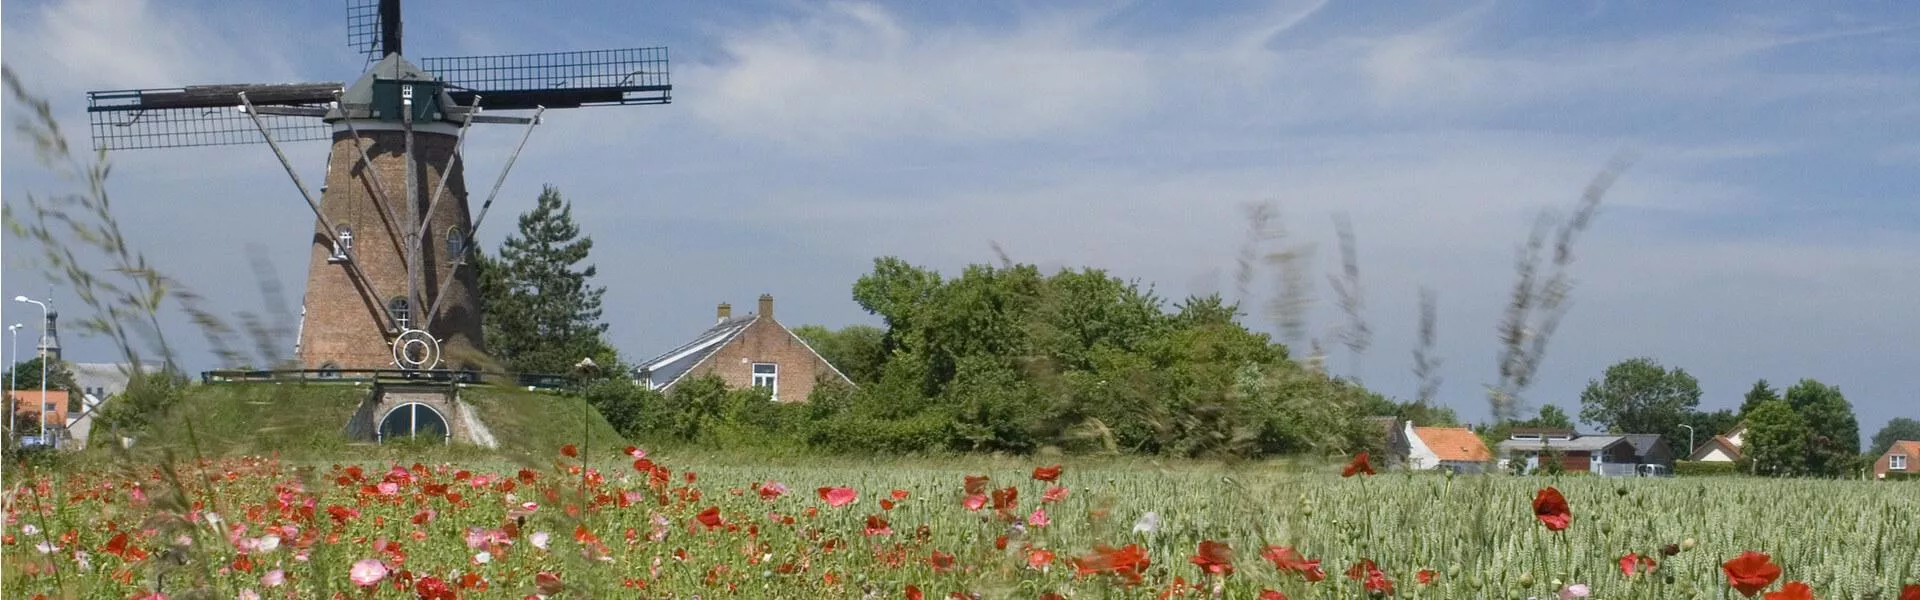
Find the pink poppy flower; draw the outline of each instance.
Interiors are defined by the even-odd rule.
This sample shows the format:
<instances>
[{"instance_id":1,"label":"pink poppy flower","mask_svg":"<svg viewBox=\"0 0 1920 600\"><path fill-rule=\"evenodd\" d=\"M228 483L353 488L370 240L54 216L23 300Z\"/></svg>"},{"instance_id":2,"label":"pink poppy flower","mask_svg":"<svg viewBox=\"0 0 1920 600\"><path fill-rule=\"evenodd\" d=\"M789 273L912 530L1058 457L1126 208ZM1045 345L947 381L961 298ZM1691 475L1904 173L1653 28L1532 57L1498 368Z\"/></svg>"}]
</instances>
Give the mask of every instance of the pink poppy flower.
<instances>
[{"instance_id":1,"label":"pink poppy flower","mask_svg":"<svg viewBox=\"0 0 1920 600\"><path fill-rule=\"evenodd\" d=\"M352 582L361 587L371 587L378 584L388 573L387 567L380 561L376 559L364 559L353 564L350 570L350 578Z\"/></svg>"}]
</instances>

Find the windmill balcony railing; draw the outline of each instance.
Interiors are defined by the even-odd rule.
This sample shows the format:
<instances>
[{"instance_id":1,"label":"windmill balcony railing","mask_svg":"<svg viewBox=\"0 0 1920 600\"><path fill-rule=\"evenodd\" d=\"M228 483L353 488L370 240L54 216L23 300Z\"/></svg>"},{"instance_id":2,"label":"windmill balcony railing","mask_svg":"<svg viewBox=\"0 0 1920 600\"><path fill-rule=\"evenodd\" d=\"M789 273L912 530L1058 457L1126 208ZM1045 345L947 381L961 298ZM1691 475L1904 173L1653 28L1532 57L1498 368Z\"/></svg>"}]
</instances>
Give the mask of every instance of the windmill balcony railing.
<instances>
[{"instance_id":1,"label":"windmill balcony railing","mask_svg":"<svg viewBox=\"0 0 1920 600\"><path fill-rule=\"evenodd\" d=\"M280 370L210 370L201 372L202 384L215 384L299 381L325 383L400 382L439 383L478 385L503 385L539 389L555 389L567 387L575 381L573 376L558 374L486 372L471 370L334 369L284 369Z\"/></svg>"}]
</instances>

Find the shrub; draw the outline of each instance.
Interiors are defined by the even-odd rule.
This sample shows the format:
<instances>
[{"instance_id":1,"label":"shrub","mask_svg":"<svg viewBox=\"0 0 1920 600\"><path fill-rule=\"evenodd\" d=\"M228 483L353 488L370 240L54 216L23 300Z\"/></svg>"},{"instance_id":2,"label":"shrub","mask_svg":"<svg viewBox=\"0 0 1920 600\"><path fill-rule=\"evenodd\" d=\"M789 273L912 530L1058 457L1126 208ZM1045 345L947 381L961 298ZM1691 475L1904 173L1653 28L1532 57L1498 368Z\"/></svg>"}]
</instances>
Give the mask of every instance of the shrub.
<instances>
[{"instance_id":1,"label":"shrub","mask_svg":"<svg viewBox=\"0 0 1920 600\"><path fill-rule=\"evenodd\" d=\"M1674 472L1676 476L1729 476L1741 474L1738 464L1730 462L1677 461L1674 465Z\"/></svg>"}]
</instances>

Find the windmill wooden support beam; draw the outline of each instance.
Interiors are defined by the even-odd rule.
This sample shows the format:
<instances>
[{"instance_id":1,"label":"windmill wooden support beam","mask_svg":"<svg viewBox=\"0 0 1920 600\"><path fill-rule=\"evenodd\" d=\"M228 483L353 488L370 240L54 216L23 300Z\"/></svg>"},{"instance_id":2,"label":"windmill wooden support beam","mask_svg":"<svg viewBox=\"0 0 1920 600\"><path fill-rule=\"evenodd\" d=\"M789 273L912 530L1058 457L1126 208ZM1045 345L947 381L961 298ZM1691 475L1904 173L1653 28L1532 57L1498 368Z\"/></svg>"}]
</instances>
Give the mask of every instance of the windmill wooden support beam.
<instances>
[{"instance_id":1,"label":"windmill wooden support beam","mask_svg":"<svg viewBox=\"0 0 1920 600\"><path fill-rule=\"evenodd\" d=\"M333 92L341 87L341 82L322 83L212 85L190 86L182 88L119 90L95 92L90 94L93 104L89 107L90 111L121 111L184 108L210 108L240 106L233 101L237 93L247 93L253 105L303 105L324 104L331 100Z\"/></svg>"}]
</instances>

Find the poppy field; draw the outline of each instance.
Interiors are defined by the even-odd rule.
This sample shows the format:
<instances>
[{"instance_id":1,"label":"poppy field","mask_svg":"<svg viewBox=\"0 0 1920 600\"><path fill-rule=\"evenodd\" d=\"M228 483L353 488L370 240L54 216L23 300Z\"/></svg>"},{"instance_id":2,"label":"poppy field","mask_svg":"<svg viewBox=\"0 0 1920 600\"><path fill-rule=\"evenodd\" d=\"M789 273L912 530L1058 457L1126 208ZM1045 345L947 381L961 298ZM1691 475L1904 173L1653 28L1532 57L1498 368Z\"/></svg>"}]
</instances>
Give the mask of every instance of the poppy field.
<instances>
[{"instance_id":1,"label":"poppy field","mask_svg":"<svg viewBox=\"0 0 1920 600\"><path fill-rule=\"evenodd\" d=\"M1284 468L1272 465L1115 465L958 458L903 465L855 462L793 465L651 456L636 447L590 459L571 446L557 450L550 465L298 464L263 458L212 459L175 465L35 475L10 481L3 544L6 597L62 598L1264 598L1920 598L1920 488L1902 483L1743 479L1624 479L1413 474L1372 469L1362 456L1345 468Z\"/></svg>"}]
</instances>

